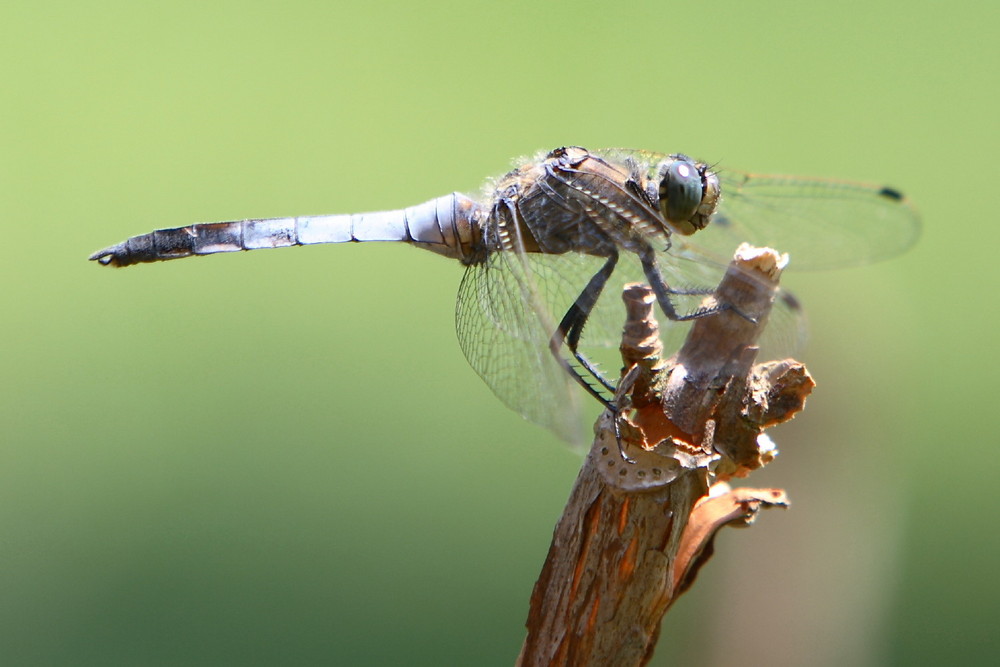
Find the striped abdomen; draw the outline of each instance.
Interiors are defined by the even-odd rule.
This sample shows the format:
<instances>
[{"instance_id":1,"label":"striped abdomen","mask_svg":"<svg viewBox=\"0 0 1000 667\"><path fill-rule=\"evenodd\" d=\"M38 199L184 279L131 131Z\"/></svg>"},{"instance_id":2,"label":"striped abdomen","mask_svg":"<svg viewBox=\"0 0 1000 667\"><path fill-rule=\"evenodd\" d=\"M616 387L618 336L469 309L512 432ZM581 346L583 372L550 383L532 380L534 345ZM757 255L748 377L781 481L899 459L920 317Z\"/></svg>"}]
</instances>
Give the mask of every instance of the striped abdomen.
<instances>
[{"instance_id":1,"label":"striped abdomen","mask_svg":"<svg viewBox=\"0 0 1000 667\"><path fill-rule=\"evenodd\" d=\"M130 238L123 242L96 252L90 258L104 265L119 266L225 252L324 243L383 241L407 242L452 258L463 259L470 257L478 240L479 205L464 195L453 193L409 208L371 213L298 217L195 224L179 228L158 230Z\"/></svg>"}]
</instances>

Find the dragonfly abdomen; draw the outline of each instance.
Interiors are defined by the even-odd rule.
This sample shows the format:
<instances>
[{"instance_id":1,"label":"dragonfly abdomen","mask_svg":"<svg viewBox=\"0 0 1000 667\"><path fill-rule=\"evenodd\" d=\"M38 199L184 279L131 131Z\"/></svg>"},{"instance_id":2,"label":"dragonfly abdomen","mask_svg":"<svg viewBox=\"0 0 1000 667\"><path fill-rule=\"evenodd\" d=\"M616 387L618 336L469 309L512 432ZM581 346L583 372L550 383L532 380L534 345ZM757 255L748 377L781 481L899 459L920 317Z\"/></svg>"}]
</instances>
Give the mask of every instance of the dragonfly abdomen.
<instances>
[{"instance_id":1,"label":"dragonfly abdomen","mask_svg":"<svg viewBox=\"0 0 1000 667\"><path fill-rule=\"evenodd\" d=\"M479 219L479 205L457 192L404 209L355 214L292 217L195 224L183 227L159 230L130 238L123 242L96 252L90 258L104 265L119 266L227 252L326 243L381 241L406 242L452 258L465 259L470 255L477 235L472 232Z\"/></svg>"}]
</instances>

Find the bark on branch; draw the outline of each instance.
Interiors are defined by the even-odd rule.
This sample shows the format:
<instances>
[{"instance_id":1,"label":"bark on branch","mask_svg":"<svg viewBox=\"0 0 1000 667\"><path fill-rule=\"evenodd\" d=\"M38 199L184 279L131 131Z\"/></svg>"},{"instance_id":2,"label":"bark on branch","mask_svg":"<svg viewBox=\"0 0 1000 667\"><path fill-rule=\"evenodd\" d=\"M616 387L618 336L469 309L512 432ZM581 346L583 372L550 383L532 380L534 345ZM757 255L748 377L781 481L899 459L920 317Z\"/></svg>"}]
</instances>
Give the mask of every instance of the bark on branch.
<instances>
[{"instance_id":1,"label":"bark on branch","mask_svg":"<svg viewBox=\"0 0 1000 667\"><path fill-rule=\"evenodd\" d=\"M595 427L595 440L554 533L549 553L531 597L526 636L518 665L644 665L651 659L665 610L691 585L698 570L711 555L714 535L724 525L750 525L761 508L788 505L781 489L731 489L725 481L744 476L770 461L777 452L763 429L789 419L801 409L814 384L803 365L791 359L754 365L757 338L764 327L787 256L743 245L711 298L733 308L695 321L682 348L670 359L663 359L651 290L642 284L627 287L624 297L629 311L621 347L625 370L618 391L620 444L615 432L615 416L606 411Z\"/></svg>"}]
</instances>

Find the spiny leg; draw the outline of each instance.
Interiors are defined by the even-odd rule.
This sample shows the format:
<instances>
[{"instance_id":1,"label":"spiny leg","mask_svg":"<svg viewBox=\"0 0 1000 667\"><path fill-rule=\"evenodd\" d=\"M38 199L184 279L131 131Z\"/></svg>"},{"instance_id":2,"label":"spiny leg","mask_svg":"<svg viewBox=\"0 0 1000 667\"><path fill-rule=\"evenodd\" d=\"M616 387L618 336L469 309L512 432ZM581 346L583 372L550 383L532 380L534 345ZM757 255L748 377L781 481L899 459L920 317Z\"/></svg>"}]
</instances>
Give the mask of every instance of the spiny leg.
<instances>
[{"instance_id":1,"label":"spiny leg","mask_svg":"<svg viewBox=\"0 0 1000 667\"><path fill-rule=\"evenodd\" d=\"M708 307L704 307L687 314L679 314L670 296L681 295L689 295L712 294L714 290L690 289L675 289L668 286L661 273L655 259L655 255L651 248L645 248L639 255L644 274L653 290L660 308L669 320L681 322L697 319L728 310L734 310L730 304L721 303ZM736 313L752 322L755 320L736 310Z\"/></svg>"},{"instance_id":2,"label":"spiny leg","mask_svg":"<svg viewBox=\"0 0 1000 667\"><path fill-rule=\"evenodd\" d=\"M614 394L615 388L583 354L577 350L584 326L603 289L613 272L618 260L618 254L612 251L604 265L591 278L584 289L567 311L549 341L551 352L563 368L582 386L606 407L614 411L613 404L562 356L561 352L564 342L578 363L610 393Z\"/></svg>"},{"instance_id":3,"label":"spiny leg","mask_svg":"<svg viewBox=\"0 0 1000 667\"><path fill-rule=\"evenodd\" d=\"M578 349L584 326L591 312L615 268L619 255L613 251L606 262L592 278L564 316L556 331L550 339L550 349L562 367L582 386L605 406L613 415L614 430L620 456L628 464L636 461L627 455L623 446L619 421L621 398L618 391ZM609 392L615 396L613 400L607 399L580 373L560 353L563 343L568 347L577 361L585 369Z\"/></svg>"}]
</instances>

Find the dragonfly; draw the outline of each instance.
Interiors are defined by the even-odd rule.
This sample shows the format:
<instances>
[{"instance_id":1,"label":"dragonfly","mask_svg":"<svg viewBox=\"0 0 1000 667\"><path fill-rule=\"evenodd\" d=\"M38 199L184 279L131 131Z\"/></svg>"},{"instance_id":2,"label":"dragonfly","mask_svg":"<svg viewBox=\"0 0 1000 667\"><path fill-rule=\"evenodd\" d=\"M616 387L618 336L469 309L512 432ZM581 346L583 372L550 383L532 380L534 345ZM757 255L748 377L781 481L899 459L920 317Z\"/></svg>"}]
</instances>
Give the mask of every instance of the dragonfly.
<instances>
[{"instance_id":1,"label":"dragonfly","mask_svg":"<svg viewBox=\"0 0 1000 667\"><path fill-rule=\"evenodd\" d=\"M792 176L761 175L717 168L684 155L624 149L593 150L568 145L526 159L506 174L488 182L479 198L455 192L407 208L366 213L291 217L204 223L146 233L98 251L89 259L114 267L218 253L313 244L379 241L404 242L459 261L465 268L456 299L456 327L459 343L469 362L498 398L525 418L549 428L570 442L583 443L582 423L577 417L588 394L608 408L615 389L599 366L600 350L616 347L626 316L619 296L625 283L640 281L653 287L667 339L680 340L684 322L728 309L729 305L704 300L724 271L735 248L743 241L789 253L794 268L826 269L862 265L899 254L915 243L921 227L915 209L898 190L878 185ZM768 328L779 347L793 347L801 335L803 314L796 299L786 292L777 295ZM738 313L751 320L755 313Z\"/></svg>"}]
</instances>

